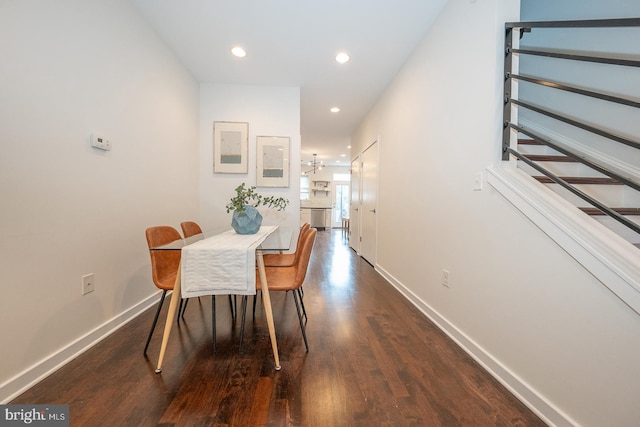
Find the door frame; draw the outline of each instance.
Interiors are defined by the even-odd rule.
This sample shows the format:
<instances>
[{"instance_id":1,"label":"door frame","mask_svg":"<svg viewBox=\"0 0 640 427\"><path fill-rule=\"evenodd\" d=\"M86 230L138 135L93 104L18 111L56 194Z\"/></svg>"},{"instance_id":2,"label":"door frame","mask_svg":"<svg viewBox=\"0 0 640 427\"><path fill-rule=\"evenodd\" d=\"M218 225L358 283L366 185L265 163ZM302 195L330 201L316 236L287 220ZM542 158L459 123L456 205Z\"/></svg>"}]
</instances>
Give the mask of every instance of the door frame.
<instances>
[{"instance_id":1,"label":"door frame","mask_svg":"<svg viewBox=\"0 0 640 427\"><path fill-rule=\"evenodd\" d=\"M349 181L332 181L332 196L333 194L331 217L331 228L342 228L342 217L336 220L334 216L338 206L336 204L336 198L338 194L337 190L337 186L342 185L348 185L349 195L351 191L351 185ZM349 196L349 206L351 202ZM351 210L349 207L349 216Z\"/></svg>"},{"instance_id":2,"label":"door frame","mask_svg":"<svg viewBox=\"0 0 640 427\"><path fill-rule=\"evenodd\" d=\"M351 162L351 184L350 191L351 195L350 206L350 224L348 237L349 245L357 254L360 254L360 227L361 185L361 166L360 153Z\"/></svg>"},{"instance_id":3,"label":"door frame","mask_svg":"<svg viewBox=\"0 0 640 427\"><path fill-rule=\"evenodd\" d=\"M377 237L379 186L378 172L379 170L379 137L374 142L364 149L360 155L361 167L360 173L361 177L360 194L361 192L360 223L359 227L360 229L360 256L372 265L375 266L377 262Z\"/></svg>"}]
</instances>

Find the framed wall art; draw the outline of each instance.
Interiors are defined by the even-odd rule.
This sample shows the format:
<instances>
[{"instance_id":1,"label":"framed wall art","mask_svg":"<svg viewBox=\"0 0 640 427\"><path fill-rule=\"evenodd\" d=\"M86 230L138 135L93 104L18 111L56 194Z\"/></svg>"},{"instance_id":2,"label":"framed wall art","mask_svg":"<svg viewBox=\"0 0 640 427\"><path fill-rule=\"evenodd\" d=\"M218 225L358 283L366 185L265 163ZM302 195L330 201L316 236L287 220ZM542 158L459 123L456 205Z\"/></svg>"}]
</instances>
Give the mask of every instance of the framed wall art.
<instances>
[{"instance_id":1,"label":"framed wall art","mask_svg":"<svg viewBox=\"0 0 640 427\"><path fill-rule=\"evenodd\" d=\"M244 122L234 122L216 121L214 124L214 173L248 173L248 123Z\"/></svg>"},{"instance_id":2,"label":"framed wall art","mask_svg":"<svg viewBox=\"0 0 640 427\"><path fill-rule=\"evenodd\" d=\"M262 187L289 187L289 169L290 137L257 136L257 186Z\"/></svg>"}]
</instances>

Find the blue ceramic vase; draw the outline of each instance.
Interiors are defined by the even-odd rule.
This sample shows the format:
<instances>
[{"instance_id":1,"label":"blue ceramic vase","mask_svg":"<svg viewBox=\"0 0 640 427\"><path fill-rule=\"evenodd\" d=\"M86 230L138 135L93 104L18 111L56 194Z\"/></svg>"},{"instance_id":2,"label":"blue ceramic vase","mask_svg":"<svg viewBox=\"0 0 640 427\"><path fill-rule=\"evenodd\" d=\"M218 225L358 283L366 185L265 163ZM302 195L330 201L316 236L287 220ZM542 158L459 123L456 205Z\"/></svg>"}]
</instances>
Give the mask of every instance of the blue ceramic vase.
<instances>
[{"instance_id":1,"label":"blue ceramic vase","mask_svg":"<svg viewBox=\"0 0 640 427\"><path fill-rule=\"evenodd\" d=\"M255 234L260 229L262 221L262 216L256 208L245 204L243 212L234 211L232 217L232 228L239 234Z\"/></svg>"}]
</instances>

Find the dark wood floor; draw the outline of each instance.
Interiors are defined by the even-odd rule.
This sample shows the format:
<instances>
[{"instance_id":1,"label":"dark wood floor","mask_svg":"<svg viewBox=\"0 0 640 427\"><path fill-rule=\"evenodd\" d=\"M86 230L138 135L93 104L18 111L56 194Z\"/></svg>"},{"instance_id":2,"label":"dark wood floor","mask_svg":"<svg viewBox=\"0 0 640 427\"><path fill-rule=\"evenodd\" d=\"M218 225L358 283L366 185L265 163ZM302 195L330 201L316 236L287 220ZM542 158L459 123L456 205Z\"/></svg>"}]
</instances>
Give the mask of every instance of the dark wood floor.
<instances>
[{"instance_id":1,"label":"dark wood floor","mask_svg":"<svg viewBox=\"0 0 640 427\"><path fill-rule=\"evenodd\" d=\"M191 299L183 322L173 329L161 375L153 373L161 341L162 322L155 334L146 359L142 352L154 310L148 311L16 399L12 403L70 404L71 426L261 426L536 426L544 424L469 357L344 244L339 230L319 232L304 288L310 352L306 354L291 294L272 293L273 306L282 370L275 372L266 322L260 304L254 321L249 311L243 352L238 352L240 321L233 324L226 298L218 297L218 326L217 353L212 352L210 298ZM165 306L159 322L164 321Z\"/></svg>"}]
</instances>

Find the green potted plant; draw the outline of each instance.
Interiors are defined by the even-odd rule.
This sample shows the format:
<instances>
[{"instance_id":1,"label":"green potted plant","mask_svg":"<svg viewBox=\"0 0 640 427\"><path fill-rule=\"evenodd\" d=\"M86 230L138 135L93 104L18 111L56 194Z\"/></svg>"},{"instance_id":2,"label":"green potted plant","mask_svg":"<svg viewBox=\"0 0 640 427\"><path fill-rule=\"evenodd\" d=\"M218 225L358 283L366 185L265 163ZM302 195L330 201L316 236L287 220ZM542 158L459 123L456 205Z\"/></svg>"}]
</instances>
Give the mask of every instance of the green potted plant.
<instances>
[{"instance_id":1,"label":"green potted plant","mask_svg":"<svg viewBox=\"0 0 640 427\"><path fill-rule=\"evenodd\" d=\"M255 234L260 228L262 221L262 216L257 209L258 206L264 206L281 211L285 209L289 202L287 198L271 196L266 197L256 192L256 186L247 187L244 182L235 189L236 195L230 199L230 201L226 206L227 213L233 212L232 221L232 226L238 234Z\"/></svg>"}]
</instances>

